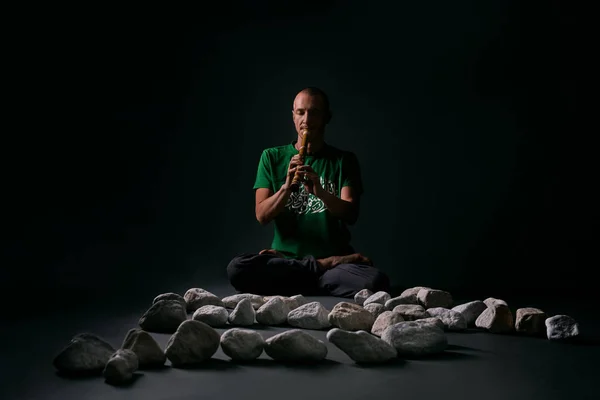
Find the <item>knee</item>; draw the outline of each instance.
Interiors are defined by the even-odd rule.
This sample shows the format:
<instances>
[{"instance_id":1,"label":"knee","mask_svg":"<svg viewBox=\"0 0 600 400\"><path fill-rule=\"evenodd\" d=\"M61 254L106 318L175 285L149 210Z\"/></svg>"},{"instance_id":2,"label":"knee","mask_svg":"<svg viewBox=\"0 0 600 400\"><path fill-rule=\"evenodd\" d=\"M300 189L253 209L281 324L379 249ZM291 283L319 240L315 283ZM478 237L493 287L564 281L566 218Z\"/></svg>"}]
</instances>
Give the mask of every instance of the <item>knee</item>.
<instances>
[{"instance_id":1,"label":"knee","mask_svg":"<svg viewBox=\"0 0 600 400\"><path fill-rule=\"evenodd\" d=\"M227 266L227 277L232 286L237 290L242 290L244 285L247 280L246 276L253 271L250 270L254 264L256 254L250 253L244 253L237 256L233 257Z\"/></svg>"},{"instance_id":2,"label":"knee","mask_svg":"<svg viewBox=\"0 0 600 400\"><path fill-rule=\"evenodd\" d=\"M240 279L249 263L249 261L252 255L248 253L245 253L234 257L228 264L226 269L228 278L231 284L235 287L237 287L236 283L240 281Z\"/></svg>"}]
</instances>

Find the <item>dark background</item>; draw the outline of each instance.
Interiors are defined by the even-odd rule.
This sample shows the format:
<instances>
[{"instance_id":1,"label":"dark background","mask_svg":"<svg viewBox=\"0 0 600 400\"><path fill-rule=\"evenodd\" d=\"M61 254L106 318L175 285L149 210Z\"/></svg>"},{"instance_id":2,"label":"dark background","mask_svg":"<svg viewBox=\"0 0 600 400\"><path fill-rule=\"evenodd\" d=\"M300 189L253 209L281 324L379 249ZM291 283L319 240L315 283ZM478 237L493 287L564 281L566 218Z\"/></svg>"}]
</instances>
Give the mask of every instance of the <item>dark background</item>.
<instances>
[{"instance_id":1,"label":"dark background","mask_svg":"<svg viewBox=\"0 0 600 400\"><path fill-rule=\"evenodd\" d=\"M289 143L295 136L290 112L294 95L305 86L319 86L329 93L334 115L325 137L330 144L358 154L366 187L359 223L352 227L354 248L368 256L401 287L424 285L450 290L482 290L497 297L517 292L561 293L593 288L592 271L597 262L593 226L597 224L596 172L592 168L593 149L578 122L579 55L576 51L577 26L572 10L558 2L481 1L421 2L308 1L304 2L248 1L219 2L196 9L141 8L137 9L35 9L11 35L14 73L6 77L16 89L9 110L17 124L6 123L3 147L6 238L1 277L2 289L26 290L45 304L72 295L98 296L168 288L171 283L198 288L226 278L225 267L235 254L269 248L273 227L261 227L255 219L253 186L258 160L263 148Z\"/></svg>"}]
</instances>

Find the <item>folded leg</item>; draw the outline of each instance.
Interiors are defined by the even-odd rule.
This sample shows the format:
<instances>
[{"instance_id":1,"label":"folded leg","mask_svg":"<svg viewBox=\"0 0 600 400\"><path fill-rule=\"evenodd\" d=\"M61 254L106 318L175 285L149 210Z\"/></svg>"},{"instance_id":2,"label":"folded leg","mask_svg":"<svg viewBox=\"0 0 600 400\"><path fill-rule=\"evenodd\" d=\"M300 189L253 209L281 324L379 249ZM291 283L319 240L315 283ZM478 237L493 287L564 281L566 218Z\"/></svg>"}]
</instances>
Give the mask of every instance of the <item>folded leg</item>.
<instances>
[{"instance_id":1,"label":"folded leg","mask_svg":"<svg viewBox=\"0 0 600 400\"><path fill-rule=\"evenodd\" d=\"M351 298L358 292L363 289L368 289L373 292L382 291L390 292L390 281L388 276L378 269L370 265L364 264L357 264L343 263L327 271L320 276L318 284L322 294L331 296Z\"/></svg>"},{"instance_id":2,"label":"folded leg","mask_svg":"<svg viewBox=\"0 0 600 400\"><path fill-rule=\"evenodd\" d=\"M318 279L322 273L315 258L311 256L307 256L302 259L286 259L273 254L244 253L233 258L227 268L227 272L230 284L240 293L250 293L262 295L280 295L289 296L298 294L313 295L318 291Z\"/></svg>"}]
</instances>

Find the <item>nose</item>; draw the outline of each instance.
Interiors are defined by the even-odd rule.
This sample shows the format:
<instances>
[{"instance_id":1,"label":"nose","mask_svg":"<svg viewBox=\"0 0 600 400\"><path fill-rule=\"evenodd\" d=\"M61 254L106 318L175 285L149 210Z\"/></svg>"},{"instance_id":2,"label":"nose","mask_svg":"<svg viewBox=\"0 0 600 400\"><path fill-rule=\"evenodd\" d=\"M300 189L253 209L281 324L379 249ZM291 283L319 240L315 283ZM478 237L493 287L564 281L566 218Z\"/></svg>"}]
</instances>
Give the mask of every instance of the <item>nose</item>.
<instances>
[{"instance_id":1,"label":"nose","mask_svg":"<svg viewBox=\"0 0 600 400\"><path fill-rule=\"evenodd\" d=\"M311 124L315 119L315 114L307 111L304 115L301 122L302 124L308 126L309 128Z\"/></svg>"}]
</instances>

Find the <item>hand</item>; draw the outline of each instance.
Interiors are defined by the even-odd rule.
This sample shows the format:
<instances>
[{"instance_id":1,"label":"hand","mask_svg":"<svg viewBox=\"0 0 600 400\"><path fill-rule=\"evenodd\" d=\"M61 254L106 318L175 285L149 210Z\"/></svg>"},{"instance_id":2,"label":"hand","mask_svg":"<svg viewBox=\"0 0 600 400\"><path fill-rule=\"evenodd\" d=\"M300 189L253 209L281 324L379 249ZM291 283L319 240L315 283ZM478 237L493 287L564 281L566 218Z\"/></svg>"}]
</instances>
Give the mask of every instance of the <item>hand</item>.
<instances>
[{"instance_id":1,"label":"hand","mask_svg":"<svg viewBox=\"0 0 600 400\"><path fill-rule=\"evenodd\" d=\"M285 258L285 256L281 253L277 251L274 249L264 249L260 251L259 254L272 254L276 255L281 258Z\"/></svg>"},{"instance_id":2,"label":"hand","mask_svg":"<svg viewBox=\"0 0 600 400\"><path fill-rule=\"evenodd\" d=\"M326 191L321 185L320 178L310 165L302 165L298 167L298 171L305 177L304 186L306 191L314 195L320 199Z\"/></svg>"},{"instance_id":3,"label":"hand","mask_svg":"<svg viewBox=\"0 0 600 400\"><path fill-rule=\"evenodd\" d=\"M288 167L288 171L284 185L283 189L289 189L291 186L291 184L295 175L297 167L302 165L303 163L301 158L299 154L295 154L291 159Z\"/></svg>"}]
</instances>

